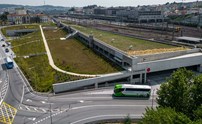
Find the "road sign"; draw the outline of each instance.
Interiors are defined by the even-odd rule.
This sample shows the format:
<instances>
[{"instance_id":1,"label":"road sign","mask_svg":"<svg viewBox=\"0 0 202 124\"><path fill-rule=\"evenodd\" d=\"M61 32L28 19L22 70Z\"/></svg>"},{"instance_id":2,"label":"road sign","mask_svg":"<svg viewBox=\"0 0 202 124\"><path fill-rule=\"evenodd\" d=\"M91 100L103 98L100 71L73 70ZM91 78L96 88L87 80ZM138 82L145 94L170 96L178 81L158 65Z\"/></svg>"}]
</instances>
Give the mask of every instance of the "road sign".
<instances>
[{"instance_id":1,"label":"road sign","mask_svg":"<svg viewBox=\"0 0 202 124\"><path fill-rule=\"evenodd\" d=\"M0 106L0 123L7 124L12 124L14 120L15 116L17 112L17 109L8 104L4 102L2 102L2 104Z\"/></svg>"},{"instance_id":2,"label":"road sign","mask_svg":"<svg viewBox=\"0 0 202 124\"><path fill-rule=\"evenodd\" d=\"M151 70L150 68L147 68L146 72L147 71L148 74Z\"/></svg>"}]
</instances>

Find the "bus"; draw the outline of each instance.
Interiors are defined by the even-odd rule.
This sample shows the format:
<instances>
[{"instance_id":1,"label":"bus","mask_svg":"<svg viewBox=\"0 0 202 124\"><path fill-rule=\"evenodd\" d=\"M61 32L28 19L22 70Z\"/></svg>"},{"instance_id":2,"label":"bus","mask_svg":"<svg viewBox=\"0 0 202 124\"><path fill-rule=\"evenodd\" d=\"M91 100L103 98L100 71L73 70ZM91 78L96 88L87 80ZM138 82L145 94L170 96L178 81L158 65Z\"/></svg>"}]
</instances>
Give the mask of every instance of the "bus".
<instances>
[{"instance_id":1,"label":"bus","mask_svg":"<svg viewBox=\"0 0 202 124\"><path fill-rule=\"evenodd\" d=\"M12 69L14 66L14 64L11 58L10 57L6 57L5 60L5 64L7 68L8 69Z\"/></svg>"},{"instance_id":2,"label":"bus","mask_svg":"<svg viewBox=\"0 0 202 124\"><path fill-rule=\"evenodd\" d=\"M123 84L116 84L114 88L114 92L113 96L119 97L123 96L124 98L124 96L133 97L142 97L149 98L151 93L151 86L145 85L139 85Z\"/></svg>"}]
</instances>

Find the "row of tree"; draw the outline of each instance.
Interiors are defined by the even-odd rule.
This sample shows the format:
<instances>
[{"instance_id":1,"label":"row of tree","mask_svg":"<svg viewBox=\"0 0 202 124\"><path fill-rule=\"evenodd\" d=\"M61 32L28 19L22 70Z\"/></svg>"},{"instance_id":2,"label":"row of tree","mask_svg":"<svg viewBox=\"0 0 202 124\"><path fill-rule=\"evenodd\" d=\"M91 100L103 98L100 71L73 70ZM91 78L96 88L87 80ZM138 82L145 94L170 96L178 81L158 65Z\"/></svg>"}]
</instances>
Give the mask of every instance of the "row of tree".
<instances>
[{"instance_id":1,"label":"row of tree","mask_svg":"<svg viewBox=\"0 0 202 124\"><path fill-rule=\"evenodd\" d=\"M197 76L191 71L184 69L186 68L181 68L174 72L168 80L160 86L160 88L157 92L158 97L157 99L158 107L154 109L152 108L147 108L143 118L140 124L202 124L202 75Z\"/></svg>"},{"instance_id":2,"label":"row of tree","mask_svg":"<svg viewBox=\"0 0 202 124\"><path fill-rule=\"evenodd\" d=\"M9 13L8 12L4 12L4 13L0 15L0 20L3 21L7 21L7 16Z\"/></svg>"}]
</instances>

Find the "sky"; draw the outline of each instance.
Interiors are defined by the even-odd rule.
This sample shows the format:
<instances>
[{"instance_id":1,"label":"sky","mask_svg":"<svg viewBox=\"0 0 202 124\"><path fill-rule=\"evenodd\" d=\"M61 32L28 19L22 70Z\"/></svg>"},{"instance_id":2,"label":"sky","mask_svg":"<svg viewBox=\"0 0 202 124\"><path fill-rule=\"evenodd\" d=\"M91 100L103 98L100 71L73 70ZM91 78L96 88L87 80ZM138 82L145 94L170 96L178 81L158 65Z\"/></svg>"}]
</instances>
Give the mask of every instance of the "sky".
<instances>
[{"instance_id":1,"label":"sky","mask_svg":"<svg viewBox=\"0 0 202 124\"><path fill-rule=\"evenodd\" d=\"M96 4L96 5L108 7L115 6L129 6L146 5L150 5L165 4L167 2L185 2L189 2L198 1L196 0L45 0L45 4L48 5L62 6L71 7L82 7L84 6ZM40 5L44 5L44 0L0 0L0 4L10 4L27 5L32 5L36 6ZM198 0L200 1L202 0Z\"/></svg>"}]
</instances>

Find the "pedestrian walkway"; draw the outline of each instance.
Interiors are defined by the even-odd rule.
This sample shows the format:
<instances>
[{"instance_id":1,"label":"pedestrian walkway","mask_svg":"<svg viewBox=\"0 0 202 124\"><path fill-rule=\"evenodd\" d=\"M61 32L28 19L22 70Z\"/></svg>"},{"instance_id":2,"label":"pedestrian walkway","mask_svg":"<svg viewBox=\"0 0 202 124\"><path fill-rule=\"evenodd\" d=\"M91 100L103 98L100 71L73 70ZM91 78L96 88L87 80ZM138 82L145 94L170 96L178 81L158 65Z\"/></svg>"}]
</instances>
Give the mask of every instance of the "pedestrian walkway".
<instances>
[{"instance_id":1,"label":"pedestrian walkway","mask_svg":"<svg viewBox=\"0 0 202 124\"><path fill-rule=\"evenodd\" d=\"M55 65L53 59L49 48L44 34L43 31L41 24L40 26L41 33L43 40L44 44L47 54L50 66L54 69L60 72L75 76L88 77L95 77L99 75L95 75L81 74L75 73L66 71L59 68Z\"/></svg>"}]
</instances>

